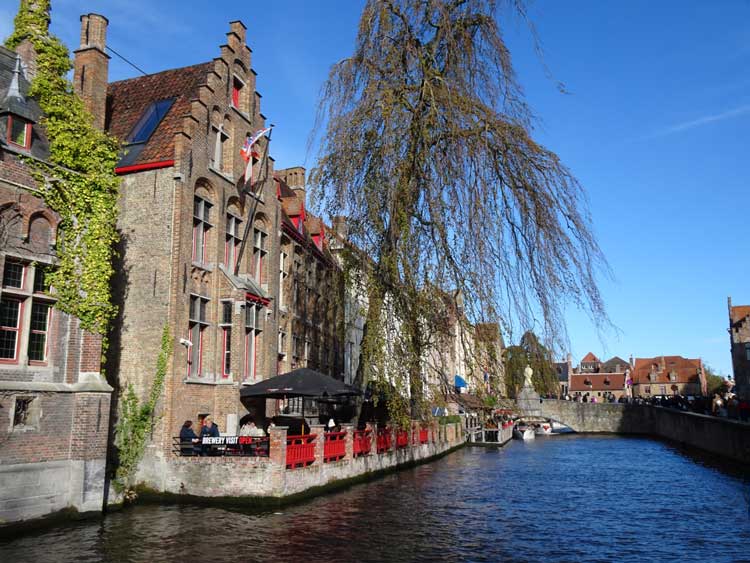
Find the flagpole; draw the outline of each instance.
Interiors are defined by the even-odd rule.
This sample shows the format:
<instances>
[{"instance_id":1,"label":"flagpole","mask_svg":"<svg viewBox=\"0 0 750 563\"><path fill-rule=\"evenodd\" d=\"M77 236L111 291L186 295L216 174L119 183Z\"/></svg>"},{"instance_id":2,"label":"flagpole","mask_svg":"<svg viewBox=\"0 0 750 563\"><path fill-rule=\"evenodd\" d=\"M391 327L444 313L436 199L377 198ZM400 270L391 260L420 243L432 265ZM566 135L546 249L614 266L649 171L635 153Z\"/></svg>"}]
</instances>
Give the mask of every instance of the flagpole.
<instances>
[{"instance_id":1,"label":"flagpole","mask_svg":"<svg viewBox=\"0 0 750 563\"><path fill-rule=\"evenodd\" d=\"M245 249L247 240L251 227L254 222L254 216L258 206L259 198L255 196L252 210L248 217L238 253L234 270L234 276L238 275L241 262ZM267 180L267 161L271 137L274 125L271 123L261 163L261 170L265 171L266 175L263 181ZM250 185L250 190L252 193L253 184L251 180ZM252 163L248 169L252 170ZM243 185L243 192L246 191ZM249 178L245 178L246 183ZM253 159L251 155L249 159ZM258 181L260 182L260 176Z\"/></svg>"}]
</instances>

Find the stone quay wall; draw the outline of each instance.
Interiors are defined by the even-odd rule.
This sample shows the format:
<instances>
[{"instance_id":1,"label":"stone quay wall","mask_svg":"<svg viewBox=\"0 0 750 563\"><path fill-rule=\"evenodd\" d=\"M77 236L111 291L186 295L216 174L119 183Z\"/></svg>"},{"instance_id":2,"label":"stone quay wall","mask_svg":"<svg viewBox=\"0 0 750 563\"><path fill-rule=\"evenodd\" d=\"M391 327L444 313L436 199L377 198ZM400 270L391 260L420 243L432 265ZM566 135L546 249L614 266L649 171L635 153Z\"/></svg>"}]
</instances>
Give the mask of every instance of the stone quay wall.
<instances>
[{"instance_id":1,"label":"stone quay wall","mask_svg":"<svg viewBox=\"0 0 750 563\"><path fill-rule=\"evenodd\" d=\"M377 475L382 472L424 461L443 454L465 442L460 422L443 425L433 423L428 427L428 443L421 443L413 436L418 436L419 428L415 422L409 436L409 445L397 447L395 431L390 430L392 447L388 452L377 453L375 431L372 435L372 449L369 455L354 456L353 427L345 424L342 430L346 432L344 458L337 461L324 462L324 426L312 426L311 434L316 434L314 462L306 467L287 469L287 430L284 426L271 429L270 442L270 455L266 457L182 457L175 455L156 457L146 457L139 470L138 483L159 493L180 494L202 497L229 497L284 498L343 481Z\"/></svg>"},{"instance_id":2,"label":"stone quay wall","mask_svg":"<svg viewBox=\"0 0 750 563\"><path fill-rule=\"evenodd\" d=\"M535 413L566 425L576 432L591 433L612 433L653 435L675 442L696 448L750 465L750 424L721 418L667 408L647 405L580 403L547 399L535 406Z\"/></svg>"}]
</instances>

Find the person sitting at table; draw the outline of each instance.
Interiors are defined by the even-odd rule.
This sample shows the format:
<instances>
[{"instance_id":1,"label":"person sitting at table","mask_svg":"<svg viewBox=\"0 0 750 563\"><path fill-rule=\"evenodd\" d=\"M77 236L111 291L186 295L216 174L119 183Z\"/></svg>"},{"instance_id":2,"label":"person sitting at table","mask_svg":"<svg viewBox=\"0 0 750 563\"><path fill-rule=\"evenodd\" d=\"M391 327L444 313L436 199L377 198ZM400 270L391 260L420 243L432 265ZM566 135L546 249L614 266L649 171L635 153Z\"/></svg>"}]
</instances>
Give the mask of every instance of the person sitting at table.
<instances>
[{"instance_id":1,"label":"person sitting at table","mask_svg":"<svg viewBox=\"0 0 750 563\"><path fill-rule=\"evenodd\" d=\"M204 424L201 430L201 439L208 437L220 437L220 432L218 426L215 424L210 416L206 416L204 420ZM202 455L210 455L213 450L210 444L204 444L202 450Z\"/></svg>"},{"instance_id":2,"label":"person sitting at table","mask_svg":"<svg viewBox=\"0 0 750 563\"><path fill-rule=\"evenodd\" d=\"M200 454L200 447L197 445L200 440L193 430L191 420L186 420L181 428L179 437L180 439L180 449L181 455L185 455L190 456Z\"/></svg>"}]
</instances>

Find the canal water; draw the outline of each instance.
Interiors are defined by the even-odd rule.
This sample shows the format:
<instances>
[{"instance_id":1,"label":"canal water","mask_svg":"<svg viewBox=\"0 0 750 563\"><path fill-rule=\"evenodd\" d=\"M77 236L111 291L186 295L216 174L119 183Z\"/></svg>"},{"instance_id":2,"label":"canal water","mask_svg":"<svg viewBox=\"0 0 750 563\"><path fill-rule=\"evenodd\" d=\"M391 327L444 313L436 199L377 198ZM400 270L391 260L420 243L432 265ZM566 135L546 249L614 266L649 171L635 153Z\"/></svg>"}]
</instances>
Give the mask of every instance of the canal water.
<instances>
[{"instance_id":1,"label":"canal water","mask_svg":"<svg viewBox=\"0 0 750 563\"><path fill-rule=\"evenodd\" d=\"M750 561L750 489L741 469L717 465L661 442L642 438L603 437L571 435L539 439L532 443L514 442L502 449L465 448L437 461L274 512L259 513L193 506L137 506L94 521L70 524L0 542L0 562L194 562L214 563L254 561L274 562L457 561L577 562L610 561L636 562L649 561L714 562Z\"/></svg>"}]
</instances>

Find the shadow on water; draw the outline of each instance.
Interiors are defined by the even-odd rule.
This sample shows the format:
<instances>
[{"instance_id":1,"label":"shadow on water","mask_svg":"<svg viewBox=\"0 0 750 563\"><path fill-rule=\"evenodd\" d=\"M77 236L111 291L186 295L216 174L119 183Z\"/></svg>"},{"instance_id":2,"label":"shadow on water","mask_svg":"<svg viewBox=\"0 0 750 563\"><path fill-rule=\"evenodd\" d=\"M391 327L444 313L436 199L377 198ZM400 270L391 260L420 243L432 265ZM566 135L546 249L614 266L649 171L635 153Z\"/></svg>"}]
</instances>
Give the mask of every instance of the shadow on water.
<instances>
[{"instance_id":1,"label":"shadow on water","mask_svg":"<svg viewBox=\"0 0 750 563\"><path fill-rule=\"evenodd\" d=\"M734 469L663 442L647 438L573 434L539 439L529 443L514 442L501 449L466 447L439 460L279 510L257 512L192 505L140 505L111 515L107 518L28 535L0 545L0 561L173 561L303 561L485 561L632 562L674 560L693 562L747 560L750 540L750 519L742 502L742 478Z\"/></svg>"}]
</instances>

